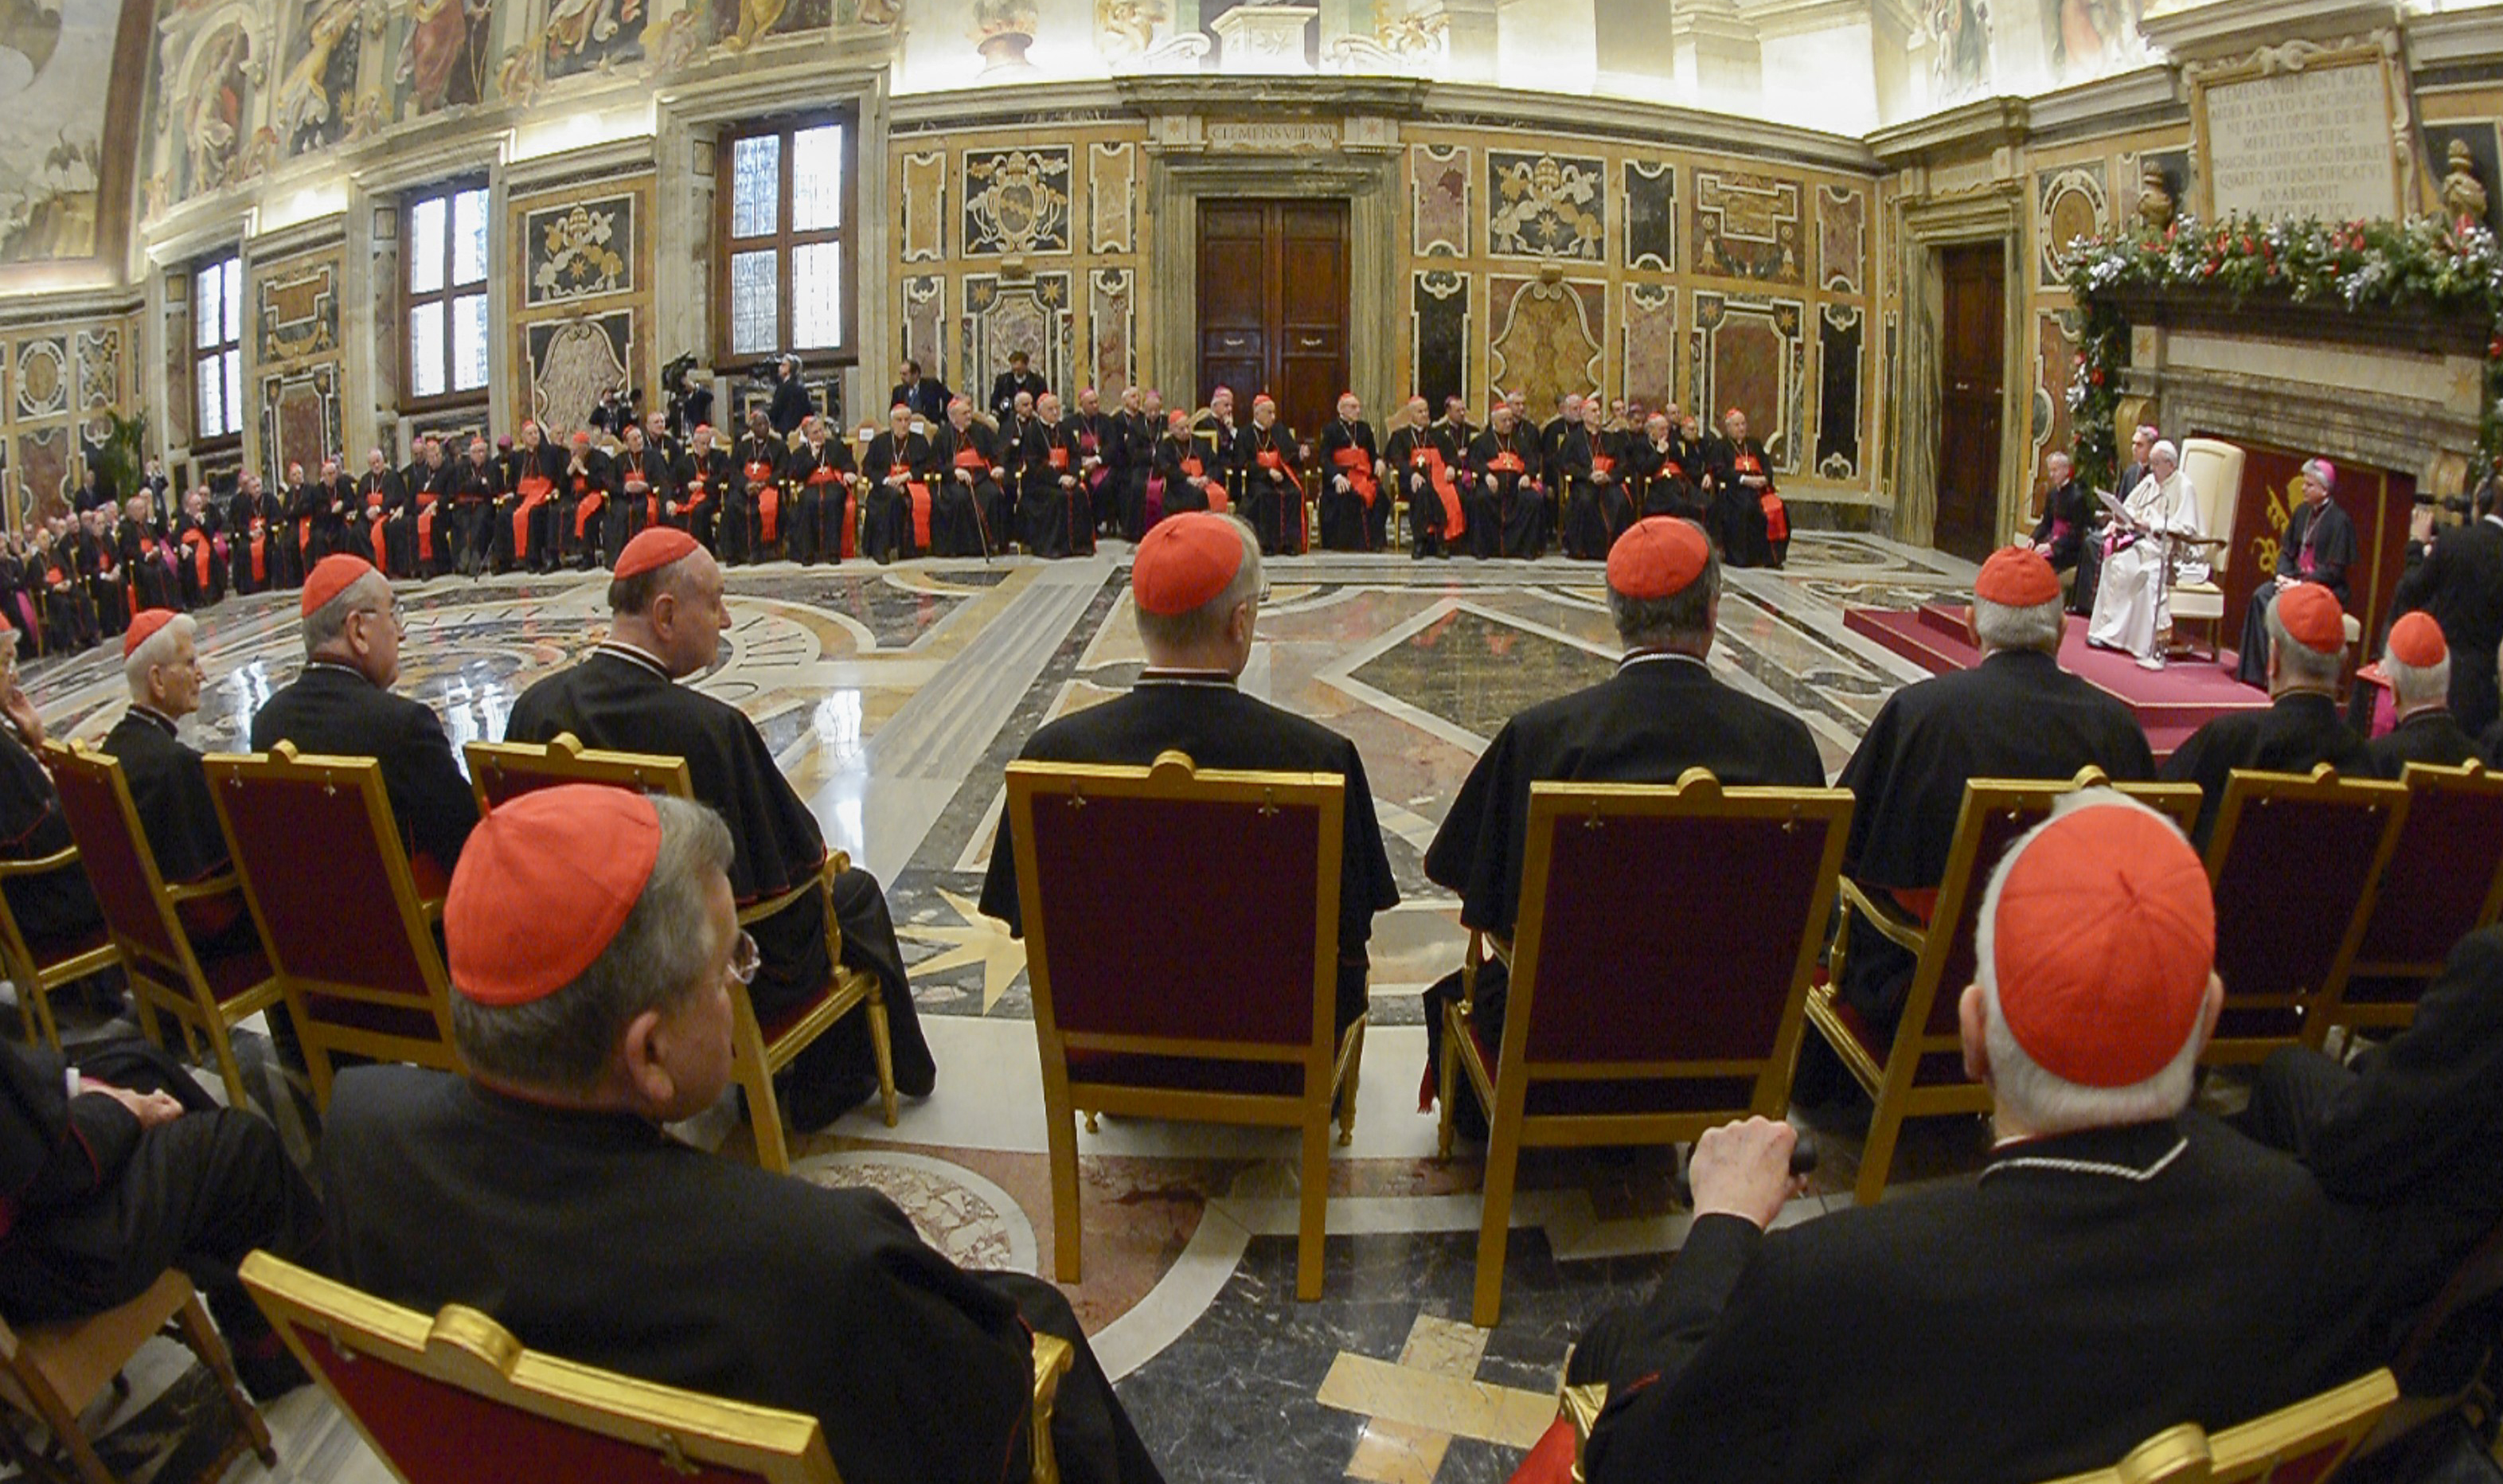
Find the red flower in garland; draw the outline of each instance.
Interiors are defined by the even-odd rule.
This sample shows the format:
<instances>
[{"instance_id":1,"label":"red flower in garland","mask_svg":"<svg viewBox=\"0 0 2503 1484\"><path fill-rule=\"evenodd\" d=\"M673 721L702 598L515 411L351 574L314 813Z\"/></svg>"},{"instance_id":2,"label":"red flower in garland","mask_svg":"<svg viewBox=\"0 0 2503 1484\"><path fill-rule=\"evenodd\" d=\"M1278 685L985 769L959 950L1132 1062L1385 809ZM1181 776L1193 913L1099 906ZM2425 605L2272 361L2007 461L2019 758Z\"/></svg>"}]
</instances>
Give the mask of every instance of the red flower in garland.
<instances>
[{"instance_id":1,"label":"red flower in garland","mask_svg":"<svg viewBox=\"0 0 2503 1484\"><path fill-rule=\"evenodd\" d=\"M2089 373L2090 385L2099 386L2103 385L2105 379L2104 372L2099 367Z\"/></svg>"}]
</instances>

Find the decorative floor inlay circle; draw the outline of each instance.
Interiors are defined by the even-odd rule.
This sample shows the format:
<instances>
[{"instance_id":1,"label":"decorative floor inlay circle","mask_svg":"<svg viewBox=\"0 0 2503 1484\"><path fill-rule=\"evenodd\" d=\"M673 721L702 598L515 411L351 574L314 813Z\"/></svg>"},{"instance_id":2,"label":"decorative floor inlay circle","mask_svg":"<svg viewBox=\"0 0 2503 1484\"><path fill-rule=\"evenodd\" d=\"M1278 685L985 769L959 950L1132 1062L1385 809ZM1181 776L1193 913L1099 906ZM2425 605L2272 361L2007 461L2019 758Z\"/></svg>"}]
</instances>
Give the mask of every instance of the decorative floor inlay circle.
<instances>
[{"instance_id":1,"label":"decorative floor inlay circle","mask_svg":"<svg viewBox=\"0 0 2503 1484\"><path fill-rule=\"evenodd\" d=\"M904 1152L849 1151L795 1160L791 1173L828 1188L869 1188L885 1195L908 1215L924 1240L961 1268L1034 1273L1039 1258L1032 1225L1016 1202L994 1183L962 1166L942 1159Z\"/></svg>"}]
</instances>

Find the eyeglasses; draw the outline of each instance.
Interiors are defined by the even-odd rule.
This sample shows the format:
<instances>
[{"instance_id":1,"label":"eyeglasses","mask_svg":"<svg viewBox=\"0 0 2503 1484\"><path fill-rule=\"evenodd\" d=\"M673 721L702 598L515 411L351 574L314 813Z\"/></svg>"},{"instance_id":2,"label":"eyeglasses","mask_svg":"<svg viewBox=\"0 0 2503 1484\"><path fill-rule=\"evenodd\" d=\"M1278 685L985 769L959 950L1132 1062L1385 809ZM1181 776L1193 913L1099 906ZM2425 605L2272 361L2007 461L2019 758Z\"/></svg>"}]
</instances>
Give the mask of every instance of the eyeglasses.
<instances>
[{"instance_id":1,"label":"eyeglasses","mask_svg":"<svg viewBox=\"0 0 2503 1484\"><path fill-rule=\"evenodd\" d=\"M746 930L741 930L738 934L728 968L730 976L743 986L751 984L761 968L761 951L754 938Z\"/></svg>"}]
</instances>

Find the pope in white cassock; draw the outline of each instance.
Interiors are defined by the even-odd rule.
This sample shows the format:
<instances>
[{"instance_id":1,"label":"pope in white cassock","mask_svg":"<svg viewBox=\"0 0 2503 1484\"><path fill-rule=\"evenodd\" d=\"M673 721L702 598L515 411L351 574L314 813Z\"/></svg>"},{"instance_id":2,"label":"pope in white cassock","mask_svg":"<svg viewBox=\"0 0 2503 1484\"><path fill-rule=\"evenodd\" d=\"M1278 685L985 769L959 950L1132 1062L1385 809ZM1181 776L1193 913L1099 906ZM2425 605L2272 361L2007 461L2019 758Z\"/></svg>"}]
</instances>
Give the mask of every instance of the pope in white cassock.
<instances>
[{"instance_id":1,"label":"pope in white cassock","mask_svg":"<svg viewBox=\"0 0 2503 1484\"><path fill-rule=\"evenodd\" d=\"M2168 596L2175 583L2206 581L2210 572L2203 546L2166 537L2204 537L2194 490L2178 466L2178 451L2169 439L2154 443L2146 475L2125 498L2123 518L2113 521L2107 539L2112 544L2106 556L2087 637L2090 643L2133 654L2143 669L2162 669L2159 641L2171 627ZM2174 568L2169 578L2162 569L2169 556Z\"/></svg>"}]
</instances>

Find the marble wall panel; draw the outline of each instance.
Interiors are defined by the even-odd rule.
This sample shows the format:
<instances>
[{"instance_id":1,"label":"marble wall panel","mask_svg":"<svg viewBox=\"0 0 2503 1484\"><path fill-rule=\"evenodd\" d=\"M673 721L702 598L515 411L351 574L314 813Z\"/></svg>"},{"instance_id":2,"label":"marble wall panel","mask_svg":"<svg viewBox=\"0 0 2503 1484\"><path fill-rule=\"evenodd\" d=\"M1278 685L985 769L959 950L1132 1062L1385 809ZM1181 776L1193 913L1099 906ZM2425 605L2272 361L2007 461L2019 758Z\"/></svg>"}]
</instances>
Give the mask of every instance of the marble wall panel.
<instances>
[{"instance_id":1,"label":"marble wall panel","mask_svg":"<svg viewBox=\"0 0 2503 1484\"><path fill-rule=\"evenodd\" d=\"M1863 293L1869 281L1867 270L1868 235L1868 194L1862 190L1820 186L1817 191L1819 258L1817 284L1827 292L1850 294Z\"/></svg>"},{"instance_id":2,"label":"marble wall panel","mask_svg":"<svg viewBox=\"0 0 2503 1484\"><path fill-rule=\"evenodd\" d=\"M1606 284L1569 279L1551 284L1535 279L1496 277L1491 283L1492 337L1488 356L1492 387L1525 392L1532 408L1543 409L1567 393L1593 393L1601 389L1604 370L1607 293Z\"/></svg>"},{"instance_id":3,"label":"marble wall panel","mask_svg":"<svg viewBox=\"0 0 2503 1484\"><path fill-rule=\"evenodd\" d=\"M1658 407L1673 399L1678 345L1678 331L1675 290L1665 286L1631 284L1626 286L1621 389L1626 398L1642 400L1648 407Z\"/></svg>"},{"instance_id":4,"label":"marble wall panel","mask_svg":"<svg viewBox=\"0 0 2503 1484\"><path fill-rule=\"evenodd\" d=\"M1089 273L1088 331L1092 346L1092 383L1102 396L1106 406L1111 407L1121 391L1136 380L1135 275L1128 268L1103 268Z\"/></svg>"},{"instance_id":5,"label":"marble wall panel","mask_svg":"<svg viewBox=\"0 0 2503 1484\"><path fill-rule=\"evenodd\" d=\"M1444 267L1415 272L1412 285L1411 342L1414 348L1410 386L1438 412L1449 396L1468 397L1467 368L1473 339L1469 276Z\"/></svg>"},{"instance_id":6,"label":"marble wall panel","mask_svg":"<svg viewBox=\"0 0 2503 1484\"><path fill-rule=\"evenodd\" d=\"M1012 281L991 274L971 274L964 279L960 343L965 366L1005 366L1011 352L1024 350L1034 370L1052 388L1067 387L1072 356L1072 281L1069 273L1053 271Z\"/></svg>"},{"instance_id":7,"label":"marble wall panel","mask_svg":"<svg viewBox=\"0 0 2503 1484\"><path fill-rule=\"evenodd\" d=\"M1692 220L1695 270L1705 275L1795 286L1804 283L1801 235L1801 183L1750 172L1698 168L1695 172L1695 200Z\"/></svg>"},{"instance_id":8,"label":"marble wall panel","mask_svg":"<svg viewBox=\"0 0 2503 1484\"><path fill-rule=\"evenodd\" d=\"M1469 252L1470 150L1467 146L1417 144L1409 152L1412 254L1417 257L1467 257Z\"/></svg>"},{"instance_id":9,"label":"marble wall panel","mask_svg":"<svg viewBox=\"0 0 2503 1484\"><path fill-rule=\"evenodd\" d=\"M122 371L122 330L117 326L76 331L73 340L78 369L79 394L78 404L83 411L93 412L108 408L119 409L123 399Z\"/></svg>"},{"instance_id":10,"label":"marble wall panel","mask_svg":"<svg viewBox=\"0 0 2503 1484\"><path fill-rule=\"evenodd\" d=\"M259 388L264 479L278 489L289 465L300 463L309 473L318 469L323 460L341 454L338 367L325 363L306 370L263 376Z\"/></svg>"},{"instance_id":11,"label":"marble wall panel","mask_svg":"<svg viewBox=\"0 0 2503 1484\"><path fill-rule=\"evenodd\" d=\"M1670 273L1676 267L1676 210L1675 168L1670 161L1629 158L1623 162L1625 206L1626 267Z\"/></svg>"},{"instance_id":12,"label":"marble wall panel","mask_svg":"<svg viewBox=\"0 0 2503 1484\"><path fill-rule=\"evenodd\" d=\"M177 448L187 447L191 439L192 408L189 397L184 394L192 324L188 299L188 277L177 273L168 278L169 297L164 319L162 384L165 388L162 447ZM175 285L185 286L179 297L173 292Z\"/></svg>"},{"instance_id":13,"label":"marble wall panel","mask_svg":"<svg viewBox=\"0 0 2503 1484\"><path fill-rule=\"evenodd\" d=\"M559 204L529 212L524 218L525 305L531 308L634 292L635 285L637 213L635 195L626 194Z\"/></svg>"},{"instance_id":14,"label":"marble wall panel","mask_svg":"<svg viewBox=\"0 0 2503 1484\"><path fill-rule=\"evenodd\" d=\"M14 461L17 487L15 526L23 531L30 515L39 516L65 508L73 477L70 431L66 425L57 424L45 429L22 431L16 437Z\"/></svg>"},{"instance_id":15,"label":"marble wall panel","mask_svg":"<svg viewBox=\"0 0 2503 1484\"><path fill-rule=\"evenodd\" d=\"M1804 401L1805 338L1803 306L1800 300L1702 291L1696 293L1689 385L1696 404L1717 412L1734 405L1748 413L1752 431L1764 440L1777 473L1793 473L1800 470Z\"/></svg>"},{"instance_id":16,"label":"marble wall panel","mask_svg":"<svg viewBox=\"0 0 2503 1484\"><path fill-rule=\"evenodd\" d=\"M563 440L577 427L586 426L590 411L607 390L628 391L641 350L637 311L621 307L607 312L564 317L525 324L522 334L528 374L523 400L530 416L538 420L552 439Z\"/></svg>"},{"instance_id":17,"label":"marble wall panel","mask_svg":"<svg viewBox=\"0 0 2503 1484\"><path fill-rule=\"evenodd\" d=\"M1088 251L1095 253L1129 253L1135 249L1137 197L1136 165L1138 151L1133 142L1088 144Z\"/></svg>"},{"instance_id":18,"label":"marble wall panel","mask_svg":"<svg viewBox=\"0 0 2503 1484\"><path fill-rule=\"evenodd\" d=\"M1606 260L1606 169L1602 158L1488 151L1488 238L1492 255L1601 262Z\"/></svg>"},{"instance_id":19,"label":"marble wall panel","mask_svg":"<svg viewBox=\"0 0 2503 1484\"><path fill-rule=\"evenodd\" d=\"M1860 478L1862 464L1864 311L1858 305L1830 303L1820 306L1818 329L1819 392L1815 472L1824 477L1844 481Z\"/></svg>"},{"instance_id":20,"label":"marble wall panel","mask_svg":"<svg viewBox=\"0 0 2503 1484\"><path fill-rule=\"evenodd\" d=\"M902 217L900 232L901 258L904 262L935 261L944 257L946 208L945 204L946 154L943 150L905 152L902 156L898 197Z\"/></svg>"},{"instance_id":21,"label":"marble wall panel","mask_svg":"<svg viewBox=\"0 0 2503 1484\"><path fill-rule=\"evenodd\" d=\"M71 395L71 372L65 340L57 337L44 336L21 341L17 349L15 387L17 416L20 420L51 415L68 410Z\"/></svg>"},{"instance_id":22,"label":"marble wall panel","mask_svg":"<svg viewBox=\"0 0 2503 1484\"><path fill-rule=\"evenodd\" d=\"M267 265L255 264L255 361L263 366L335 355L339 347L339 283L342 261L336 253L291 259Z\"/></svg>"},{"instance_id":23,"label":"marble wall panel","mask_svg":"<svg viewBox=\"0 0 2503 1484\"><path fill-rule=\"evenodd\" d=\"M962 173L964 256L988 257L1032 253L1060 254L1069 252L1073 149L1063 146L965 151Z\"/></svg>"},{"instance_id":24,"label":"marble wall panel","mask_svg":"<svg viewBox=\"0 0 2503 1484\"><path fill-rule=\"evenodd\" d=\"M902 281L901 319L904 356L918 361L927 375L945 381L948 359L943 328L945 317L944 279L938 274L909 276Z\"/></svg>"},{"instance_id":25,"label":"marble wall panel","mask_svg":"<svg viewBox=\"0 0 2503 1484\"><path fill-rule=\"evenodd\" d=\"M2110 219L2105 162L2098 158L2038 176L2037 214L2035 220L2036 259L2039 289L2055 290L2063 288L2062 269L2067 245L2075 238L2102 234Z\"/></svg>"},{"instance_id":26,"label":"marble wall panel","mask_svg":"<svg viewBox=\"0 0 2503 1484\"><path fill-rule=\"evenodd\" d=\"M2031 466L2038 475L2051 452L2071 452L2071 415L2067 396L2073 375L2076 347L2074 311L2045 310L2039 313L2033 360L2034 385L2031 399Z\"/></svg>"}]
</instances>

